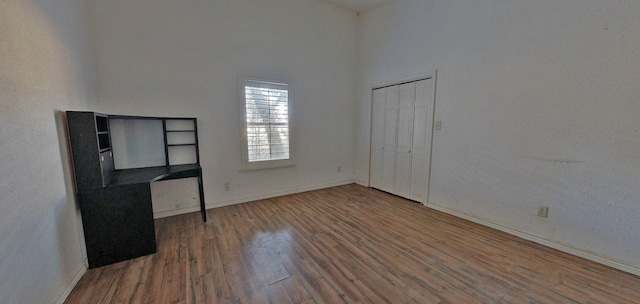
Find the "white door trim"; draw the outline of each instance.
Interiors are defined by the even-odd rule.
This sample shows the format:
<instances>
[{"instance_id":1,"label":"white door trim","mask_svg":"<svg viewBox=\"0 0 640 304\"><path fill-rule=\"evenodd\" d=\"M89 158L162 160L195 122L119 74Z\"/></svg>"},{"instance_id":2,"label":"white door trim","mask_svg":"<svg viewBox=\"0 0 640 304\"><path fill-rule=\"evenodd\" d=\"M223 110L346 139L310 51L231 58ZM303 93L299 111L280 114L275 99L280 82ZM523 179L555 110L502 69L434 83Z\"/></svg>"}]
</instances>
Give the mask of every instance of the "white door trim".
<instances>
[{"instance_id":1,"label":"white door trim","mask_svg":"<svg viewBox=\"0 0 640 304\"><path fill-rule=\"evenodd\" d=\"M435 70L430 72L404 77L397 79L385 81L378 83L372 85L371 92L373 90L390 86L398 85L411 82L427 79L434 78L434 81L437 75L437 70Z\"/></svg>"}]
</instances>

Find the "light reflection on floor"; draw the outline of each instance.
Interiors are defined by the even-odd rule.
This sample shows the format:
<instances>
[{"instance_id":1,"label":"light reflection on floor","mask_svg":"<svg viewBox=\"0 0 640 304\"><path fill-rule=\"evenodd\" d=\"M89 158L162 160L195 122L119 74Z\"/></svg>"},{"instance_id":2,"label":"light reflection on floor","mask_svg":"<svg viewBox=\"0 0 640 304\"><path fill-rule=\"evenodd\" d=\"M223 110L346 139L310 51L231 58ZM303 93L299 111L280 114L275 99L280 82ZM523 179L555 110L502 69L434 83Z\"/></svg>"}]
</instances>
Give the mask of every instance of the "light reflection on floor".
<instances>
[{"instance_id":1,"label":"light reflection on floor","mask_svg":"<svg viewBox=\"0 0 640 304\"><path fill-rule=\"evenodd\" d=\"M272 232L257 232L248 246L257 265L261 268L258 272L261 274L263 282L268 282L268 285L279 283L284 283L291 277L283 265L284 260L293 258L296 255L292 248L293 233L288 229L283 229Z\"/></svg>"}]
</instances>

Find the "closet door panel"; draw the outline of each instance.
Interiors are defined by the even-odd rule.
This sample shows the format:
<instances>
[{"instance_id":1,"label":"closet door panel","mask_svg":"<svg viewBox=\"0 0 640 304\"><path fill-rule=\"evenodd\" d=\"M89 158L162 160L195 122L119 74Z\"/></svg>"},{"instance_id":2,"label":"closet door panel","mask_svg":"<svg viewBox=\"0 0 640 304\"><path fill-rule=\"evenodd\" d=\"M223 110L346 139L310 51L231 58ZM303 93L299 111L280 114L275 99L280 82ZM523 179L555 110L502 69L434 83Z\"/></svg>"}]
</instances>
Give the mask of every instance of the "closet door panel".
<instances>
[{"instance_id":1,"label":"closet door panel","mask_svg":"<svg viewBox=\"0 0 640 304\"><path fill-rule=\"evenodd\" d=\"M390 193L394 193L395 170L396 160L396 151L389 151L385 150L383 154L383 166L382 183L380 189Z\"/></svg>"},{"instance_id":2,"label":"closet door panel","mask_svg":"<svg viewBox=\"0 0 640 304\"><path fill-rule=\"evenodd\" d=\"M424 153L428 146L427 141L427 133L431 128L429 125L430 120L429 117L429 111L426 105L416 105L414 109L413 122L412 120L413 125L412 126L413 129L412 144L411 144L413 152Z\"/></svg>"},{"instance_id":3,"label":"closet door panel","mask_svg":"<svg viewBox=\"0 0 640 304\"><path fill-rule=\"evenodd\" d=\"M372 149L382 149L384 145L385 135L384 125L385 125L385 108L374 108L372 116Z\"/></svg>"},{"instance_id":4,"label":"closet door panel","mask_svg":"<svg viewBox=\"0 0 640 304\"><path fill-rule=\"evenodd\" d=\"M397 85L395 86L390 86L385 88L386 95L385 106L385 107L389 108L390 107L396 107L398 106L399 98L399 86Z\"/></svg>"},{"instance_id":5,"label":"closet door panel","mask_svg":"<svg viewBox=\"0 0 640 304\"><path fill-rule=\"evenodd\" d=\"M386 94L385 89L378 89L373 91L372 112L372 132L371 137L372 143L372 149L382 149L384 144L385 120L385 106Z\"/></svg>"},{"instance_id":6,"label":"closet door panel","mask_svg":"<svg viewBox=\"0 0 640 304\"><path fill-rule=\"evenodd\" d=\"M416 82L416 97L414 111L412 147L411 181L410 194L410 199L426 203L428 187L429 160L431 149L431 140L433 115L432 111L433 107L433 78Z\"/></svg>"},{"instance_id":7,"label":"closet door panel","mask_svg":"<svg viewBox=\"0 0 640 304\"><path fill-rule=\"evenodd\" d=\"M396 146L397 130L398 108L386 108L384 115L384 146L385 150L395 150Z\"/></svg>"},{"instance_id":8,"label":"closet door panel","mask_svg":"<svg viewBox=\"0 0 640 304\"><path fill-rule=\"evenodd\" d=\"M427 79L416 82L416 96L413 121L413 136L412 149L413 153L423 155L428 157L431 148L430 144L431 140L433 112L432 114L433 104L433 99L432 92L433 79Z\"/></svg>"},{"instance_id":9,"label":"closet door panel","mask_svg":"<svg viewBox=\"0 0 640 304\"><path fill-rule=\"evenodd\" d=\"M399 86L398 117L396 157L396 166L395 179L394 194L407 198L409 198L411 173L411 155L413 131L414 99L415 101L415 83L407 83Z\"/></svg>"},{"instance_id":10,"label":"closet door panel","mask_svg":"<svg viewBox=\"0 0 640 304\"><path fill-rule=\"evenodd\" d=\"M398 108L398 86L392 86L386 88L385 114L384 137L384 141L385 151L394 150L396 146L397 142L397 130Z\"/></svg>"},{"instance_id":11,"label":"closet door panel","mask_svg":"<svg viewBox=\"0 0 640 304\"><path fill-rule=\"evenodd\" d=\"M385 107L384 142L382 185L383 186L379 189L392 193L394 192L395 177L396 159L397 132L398 112L398 86L393 86L385 88L386 93Z\"/></svg>"},{"instance_id":12,"label":"closet door panel","mask_svg":"<svg viewBox=\"0 0 640 304\"><path fill-rule=\"evenodd\" d=\"M370 186L374 188L381 189L383 186L383 167L384 157L383 150L379 149L381 150L376 150L371 152L371 159Z\"/></svg>"},{"instance_id":13,"label":"closet door panel","mask_svg":"<svg viewBox=\"0 0 640 304\"><path fill-rule=\"evenodd\" d=\"M396 153L396 170L395 179L394 194L407 198L409 198L411 182L411 164L412 160L411 157L411 153L407 152L402 153Z\"/></svg>"},{"instance_id":14,"label":"closet door panel","mask_svg":"<svg viewBox=\"0 0 640 304\"><path fill-rule=\"evenodd\" d=\"M397 150L405 152L410 150L413 144L413 118L414 114L413 103L410 107L400 107L398 110L398 119L397 142Z\"/></svg>"},{"instance_id":15,"label":"closet door panel","mask_svg":"<svg viewBox=\"0 0 640 304\"><path fill-rule=\"evenodd\" d=\"M398 125L397 146L398 152L404 153L410 150L412 146L413 126L414 105L415 95L415 83L407 83L399 86L399 90L398 95L399 95L398 108Z\"/></svg>"},{"instance_id":16,"label":"closet door panel","mask_svg":"<svg viewBox=\"0 0 640 304\"><path fill-rule=\"evenodd\" d=\"M434 78L430 78L422 80L415 82L415 97L416 103L431 104L433 100Z\"/></svg>"},{"instance_id":17,"label":"closet door panel","mask_svg":"<svg viewBox=\"0 0 640 304\"><path fill-rule=\"evenodd\" d=\"M386 89L378 89L373 91L372 104L372 118L371 151L370 174L370 186L376 188L382 187L383 161L384 136L385 116L385 111Z\"/></svg>"},{"instance_id":18,"label":"closet door panel","mask_svg":"<svg viewBox=\"0 0 640 304\"><path fill-rule=\"evenodd\" d=\"M398 86L398 100L399 104L408 103L413 104L415 100L416 96L416 82L409 82L411 83L406 83Z\"/></svg>"},{"instance_id":19,"label":"closet door panel","mask_svg":"<svg viewBox=\"0 0 640 304\"><path fill-rule=\"evenodd\" d=\"M426 196L428 183L427 179L428 175L428 167L427 158L423 155L412 154L411 159L411 166L410 189L410 193L408 197L413 200L423 203L425 203Z\"/></svg>"}]
</instances>

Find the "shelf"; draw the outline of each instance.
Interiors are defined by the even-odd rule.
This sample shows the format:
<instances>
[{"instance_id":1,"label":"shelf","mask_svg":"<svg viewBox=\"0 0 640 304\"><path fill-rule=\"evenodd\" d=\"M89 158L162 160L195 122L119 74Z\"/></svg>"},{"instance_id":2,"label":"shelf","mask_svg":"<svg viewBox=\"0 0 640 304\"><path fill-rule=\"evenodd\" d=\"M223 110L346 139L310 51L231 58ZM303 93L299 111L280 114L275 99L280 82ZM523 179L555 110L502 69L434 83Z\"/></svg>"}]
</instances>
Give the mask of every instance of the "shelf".
<instances>
[{"instance_id":1,"label":"shelf","mask_svg":"<svg viewBox=\"0 0 640 304\"><path fill-rule=\"evenodd\" d=\"M167 146L171 147L176 146L194 146L197 144L193 143L188 143L190 144L168 144Z\"/></svg>"},{"instance_id":2,"label":"shelf","mask_svg":"<svg viewBox=\"0 0 640 304\"><path fill-rule=\"evenodd\" d=\"M166 132L195 132L195 130L166 130Z\"/></svg>"},{"instance_id":3,"label":"shelf","mask_svg":"<svg viewBox=\"0 0 640 304\"><path fill-rule=\"evenodd\" d=\"M98 131L97 134L109 134L109 132L107 131Z\"/></svg>"},{"instance_id":4,"label":"shelf","mask_svg":"<svg viewBox=\"0 0 640 304\"><path fill-rule=\"evenodd\" d=\"M110 146L109 148L104 148L99 150L100 153L107 152L105 151L110 151L111 150Z\"/></svg>"},{"instance_id":5,"label":"shelf","mask_svg":"<svg viewBox=\"0 0 640 304\"><path fill-rule=\"evenodd\" d=\"M99 133L107 132L109 131L108 124L108 118L105 116L95 115L95 123L96 131Z\"/></svg>"},{"instance_id":6,"label":"shelf","mask_svg":"<svg viewBox=\"0 0 640 304\"><path fill-rule=\"evenodd\" d=\"M194 164L198 164L198 157L197 148L198 146L194 143L190 144L179 144L167 145L167 157L169 165Z\"/></svg>"},{"instance_id":7,"label":"shelf","mask_svg":"<svg viewBox=\"0 0 640 304\"><path fill-rule=\"evenodd\" d=\"M108 132L100 132L102 133L98 133L98 147L100 151L107 149L110 149L111 146Z\"/></svg>"},{"instance_id":8,"label":"shelf","mask_svg":"<svg viewBox=\"0 0 640 304\"><path fill-rule=\"evenodd\" d=\"M164 123L165 121L165 129L167 132L172 131L190 131L195 132L196 128L197 130L195 119L181 119L165 118Z\"/></svg>"}]
</instances>

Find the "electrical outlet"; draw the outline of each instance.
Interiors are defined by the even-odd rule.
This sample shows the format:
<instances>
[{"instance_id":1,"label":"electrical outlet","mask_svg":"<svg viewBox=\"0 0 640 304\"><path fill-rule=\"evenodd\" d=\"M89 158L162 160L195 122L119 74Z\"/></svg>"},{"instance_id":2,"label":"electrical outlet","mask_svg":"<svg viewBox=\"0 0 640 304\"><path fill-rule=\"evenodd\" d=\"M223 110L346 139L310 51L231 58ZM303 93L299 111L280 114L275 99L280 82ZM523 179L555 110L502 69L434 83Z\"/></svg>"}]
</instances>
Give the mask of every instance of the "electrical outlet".
<instances>
[{"instance_id":1,"label":"electrical outlet","mask_svg":"<svg viewBox=\"0 0 640 304\"><path fill-rule=\"evenodd\" d=\"M537 216L545 218L549 217L548 216L548 207L544 206L540 206L538 207Z\"/></svg>"},{"instance_id":2,"label":"electrical outlet","mask_svg":"<svg viewBox=\"0 0 640 304\"><path fill-rule=\"evenodd\" d=\"M439 120L435 122L435 130L441 130L442 126L442 121Z\"/></svg>"},{"instance_id":3,"label":"electrical outlet","mask_svg":"<svg viewBox=\"0 0 640 304\"><path fill-rule=\"evenodd\" d=\"M338 166L337 168L337 172L340 173L341 171L341 166Z\"/></svg>"},{"instance_id":4,"label":"electrical outlet","mask_svg":"<svg viewBox=\"0 0 640 304\"><path fill-rule=\"evenodd\" d=\"M230 183L225 183L224 185L225 191L230 191Z\"/></svg>"}]
</instances>

